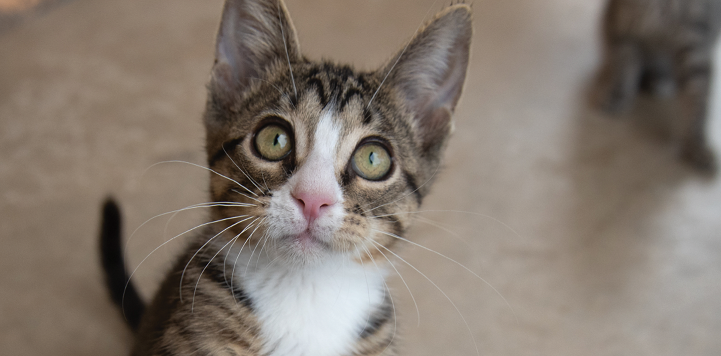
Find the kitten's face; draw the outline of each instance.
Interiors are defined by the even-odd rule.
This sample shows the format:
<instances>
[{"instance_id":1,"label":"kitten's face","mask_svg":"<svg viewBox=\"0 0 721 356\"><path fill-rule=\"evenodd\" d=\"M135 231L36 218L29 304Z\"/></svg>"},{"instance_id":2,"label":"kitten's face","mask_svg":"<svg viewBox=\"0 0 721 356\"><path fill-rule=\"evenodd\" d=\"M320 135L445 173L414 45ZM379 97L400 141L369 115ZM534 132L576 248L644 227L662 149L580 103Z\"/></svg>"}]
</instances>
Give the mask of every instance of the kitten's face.
<instances>
[{"instance_id":1,"label":"kitten's face","mask_svg":"<svg viewBox=\"0 0 721 356\"><path fill-rule=\"evenodd\" d=\"M354 75L348 68L305 63L294 66L298 101L294 100L293 86L288 73L283 72L268 81L259 81L248 93L244 101L253 105L241 105L237 112L218 112L229 125L218 132L216 139L225 142L216 152L211 152L211 168L243 185L247 190L230 180L214 175L211 183L213 199L217 201L236 201L255 204L255 207L219 208L217 218L249 214L263 223L254 236L255 241L268 237L267 248L274 248L299 258L319 258L325 253L353 253L377 250L375 244L390 245L395 238L382 233L401 234L407 226L408 212L416 210L422 197L417 185L420 179L427 180L426 173L430 167L419 166L436 162L423 162L417 153L420 149L413 140L412 126L401 110L380 100L367 109L368 102L380 82L373 74ZM241 224L233 229L238 234L246 224Z\"/></svg>"},{"instance_id":2,"label":"kitten's face","mask_svg":"<svg viewBox=\"0 0 721 356\"><path fill-rule=\"evenodd\" d=\"M292 25L284 9L262 1L229 1L224 10L205 120L210 168L217 172L210 180L213 201L246 203L253 206L226 206L214 208L213 219L240 218L227 220L228 238L239 235L251 245L260 244L270 253L280 254L286 261L311 262L336 253L364 259L392 246L408 226L411 211L417 210L438 167L441 152L451 128L450 113L458 98L465 73L470 28L461 31L446 22L469 18L467 10L446 11L415 38L387 83L380 85L391 67L368 73L356 73L348 67L324 63L312 63L300 57ZM424 69L431 73L416 73Z\"/></svg>"}]
</instances>

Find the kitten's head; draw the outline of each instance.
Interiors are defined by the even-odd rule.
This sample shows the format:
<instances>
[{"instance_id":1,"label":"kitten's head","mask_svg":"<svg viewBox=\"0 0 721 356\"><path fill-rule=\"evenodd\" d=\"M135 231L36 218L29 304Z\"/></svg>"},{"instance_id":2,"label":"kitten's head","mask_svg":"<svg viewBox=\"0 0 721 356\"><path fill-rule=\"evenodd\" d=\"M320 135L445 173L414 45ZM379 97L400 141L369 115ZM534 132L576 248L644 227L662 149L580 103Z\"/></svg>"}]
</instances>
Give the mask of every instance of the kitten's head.
<instances>
[{"instance_id":1,"label":"kitten's head","mask_svg":"<svg viewBox=\"0 0 721 356\"><path fill-rule=\"evenodd\" d=\"M451 115L461 94L467 67L472 29L470 9L467 5L454 5L441 12L383 67L374 72L358 72L349 67L326 62L312 62L301 55L294 27L282 2L273 0L228 0L225 5L216 45L216 58L209 87L209 97L204 120L207 132L207 151L210 168L218 173L211 176L211 195L214 202L238 202L253 205L245 207L231 206L215 207L213 219L243 216L225 221L229 238L239 234L251 244L262 242L266 250L283 255L289 261L310 262L335 254L345 254L353 258L362 258L391 247L409 225L411 212L418 209L438 169L447 138L452 129Z\"/></svg>"}]
</instances>

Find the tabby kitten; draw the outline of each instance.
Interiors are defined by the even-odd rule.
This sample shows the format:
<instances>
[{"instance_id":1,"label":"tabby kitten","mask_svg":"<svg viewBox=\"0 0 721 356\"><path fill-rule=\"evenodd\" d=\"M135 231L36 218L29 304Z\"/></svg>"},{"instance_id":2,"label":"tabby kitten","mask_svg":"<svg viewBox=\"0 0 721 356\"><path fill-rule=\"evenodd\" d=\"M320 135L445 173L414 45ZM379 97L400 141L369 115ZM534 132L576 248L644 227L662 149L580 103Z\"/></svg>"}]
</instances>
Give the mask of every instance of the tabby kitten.
<instances>
[{"instance_id":1,"label":"tabby kitten","mask_svg":"<svg viewBox=\"0 0 721 356\"><path fill-rule=\"evenodd\" d=\"M714 155L707 143L705 130L708 113L708 99L711 82L713 52L721 21L721 0L610 0L607 6L603 26L606 54L606 59L600 74L600 105L605 111L614 113L625 109L631 104L639 89L648 89L657 94L670 93L677 89L682 106L682 117L689 125L682 142L682 158L702 171L713 172L717 169Z\"/></svg>"},{"instance_id":2,"label":"tabby kitten","mask_svg":"<svg viewBox=\"0 0 721 356\"><path fill-rule=\"evenodd\" d=\"M210 221L173 267L147 310L130 283L125 298L125 314L138 333L132 355L395 355L395 311L384 281L396 246L411 222L406 212L417 210L429 190L452 127L451 116L461 94L468 63L472 29L470 8L463 4L452 5L435 16L406 46L377 71L359 73L350 67L327 62L313 62L302 56L294 28L283 3L275 0L228 0L223 9L204 119L208 165L212 172L210 182ZM113 202L106 204L103 238L104 263L112 293L118 303L127 278L120 250L119 213Z\"/></svg>"}]
</instances>

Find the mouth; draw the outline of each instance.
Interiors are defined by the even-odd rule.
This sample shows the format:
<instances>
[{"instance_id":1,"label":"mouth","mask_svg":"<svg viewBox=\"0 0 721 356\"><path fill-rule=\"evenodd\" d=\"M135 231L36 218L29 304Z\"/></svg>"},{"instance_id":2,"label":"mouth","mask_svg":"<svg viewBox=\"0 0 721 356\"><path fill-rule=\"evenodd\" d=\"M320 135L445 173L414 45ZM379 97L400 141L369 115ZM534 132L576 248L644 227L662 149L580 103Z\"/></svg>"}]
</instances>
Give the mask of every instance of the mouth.
<instances>
[{"instance_id":1,"label":"mouth","mask_svg":"<svg viewBox=\"0 0 721 356\"><path fill-rule=\"evenodd\" d=\"M330 244L318 237L312 232L308 229L296 235L287 236L285 240L294 248L299 250L305 253L314 253L320 250L330 250L331 248Z\"/></svg>"}]
</instances>

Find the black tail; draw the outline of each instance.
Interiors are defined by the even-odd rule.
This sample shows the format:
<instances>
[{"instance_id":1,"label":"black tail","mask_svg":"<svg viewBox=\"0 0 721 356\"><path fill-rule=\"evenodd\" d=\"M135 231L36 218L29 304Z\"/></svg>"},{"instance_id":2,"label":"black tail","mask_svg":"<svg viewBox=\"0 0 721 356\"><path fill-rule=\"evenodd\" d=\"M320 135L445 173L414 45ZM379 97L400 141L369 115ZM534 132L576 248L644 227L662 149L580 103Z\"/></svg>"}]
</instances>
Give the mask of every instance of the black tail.
<instances>
[{"instance_id":1,"label":"black tail","mask_svg":"<svg viewBox=\"0 0 721 356\"><path fill-rule=\"evenodd\" d=\"M132 283L128 283L129 277L125 267L121 237L121 214L118 206L112 198L108 198L105 202L103 208L102 223L100 240L101 258L103 268L105 273L106 281L112 299L121 309L129 325L133 330L137 330L145 308L145 305L136 290Z\"/></svg>"}]
</instances>

